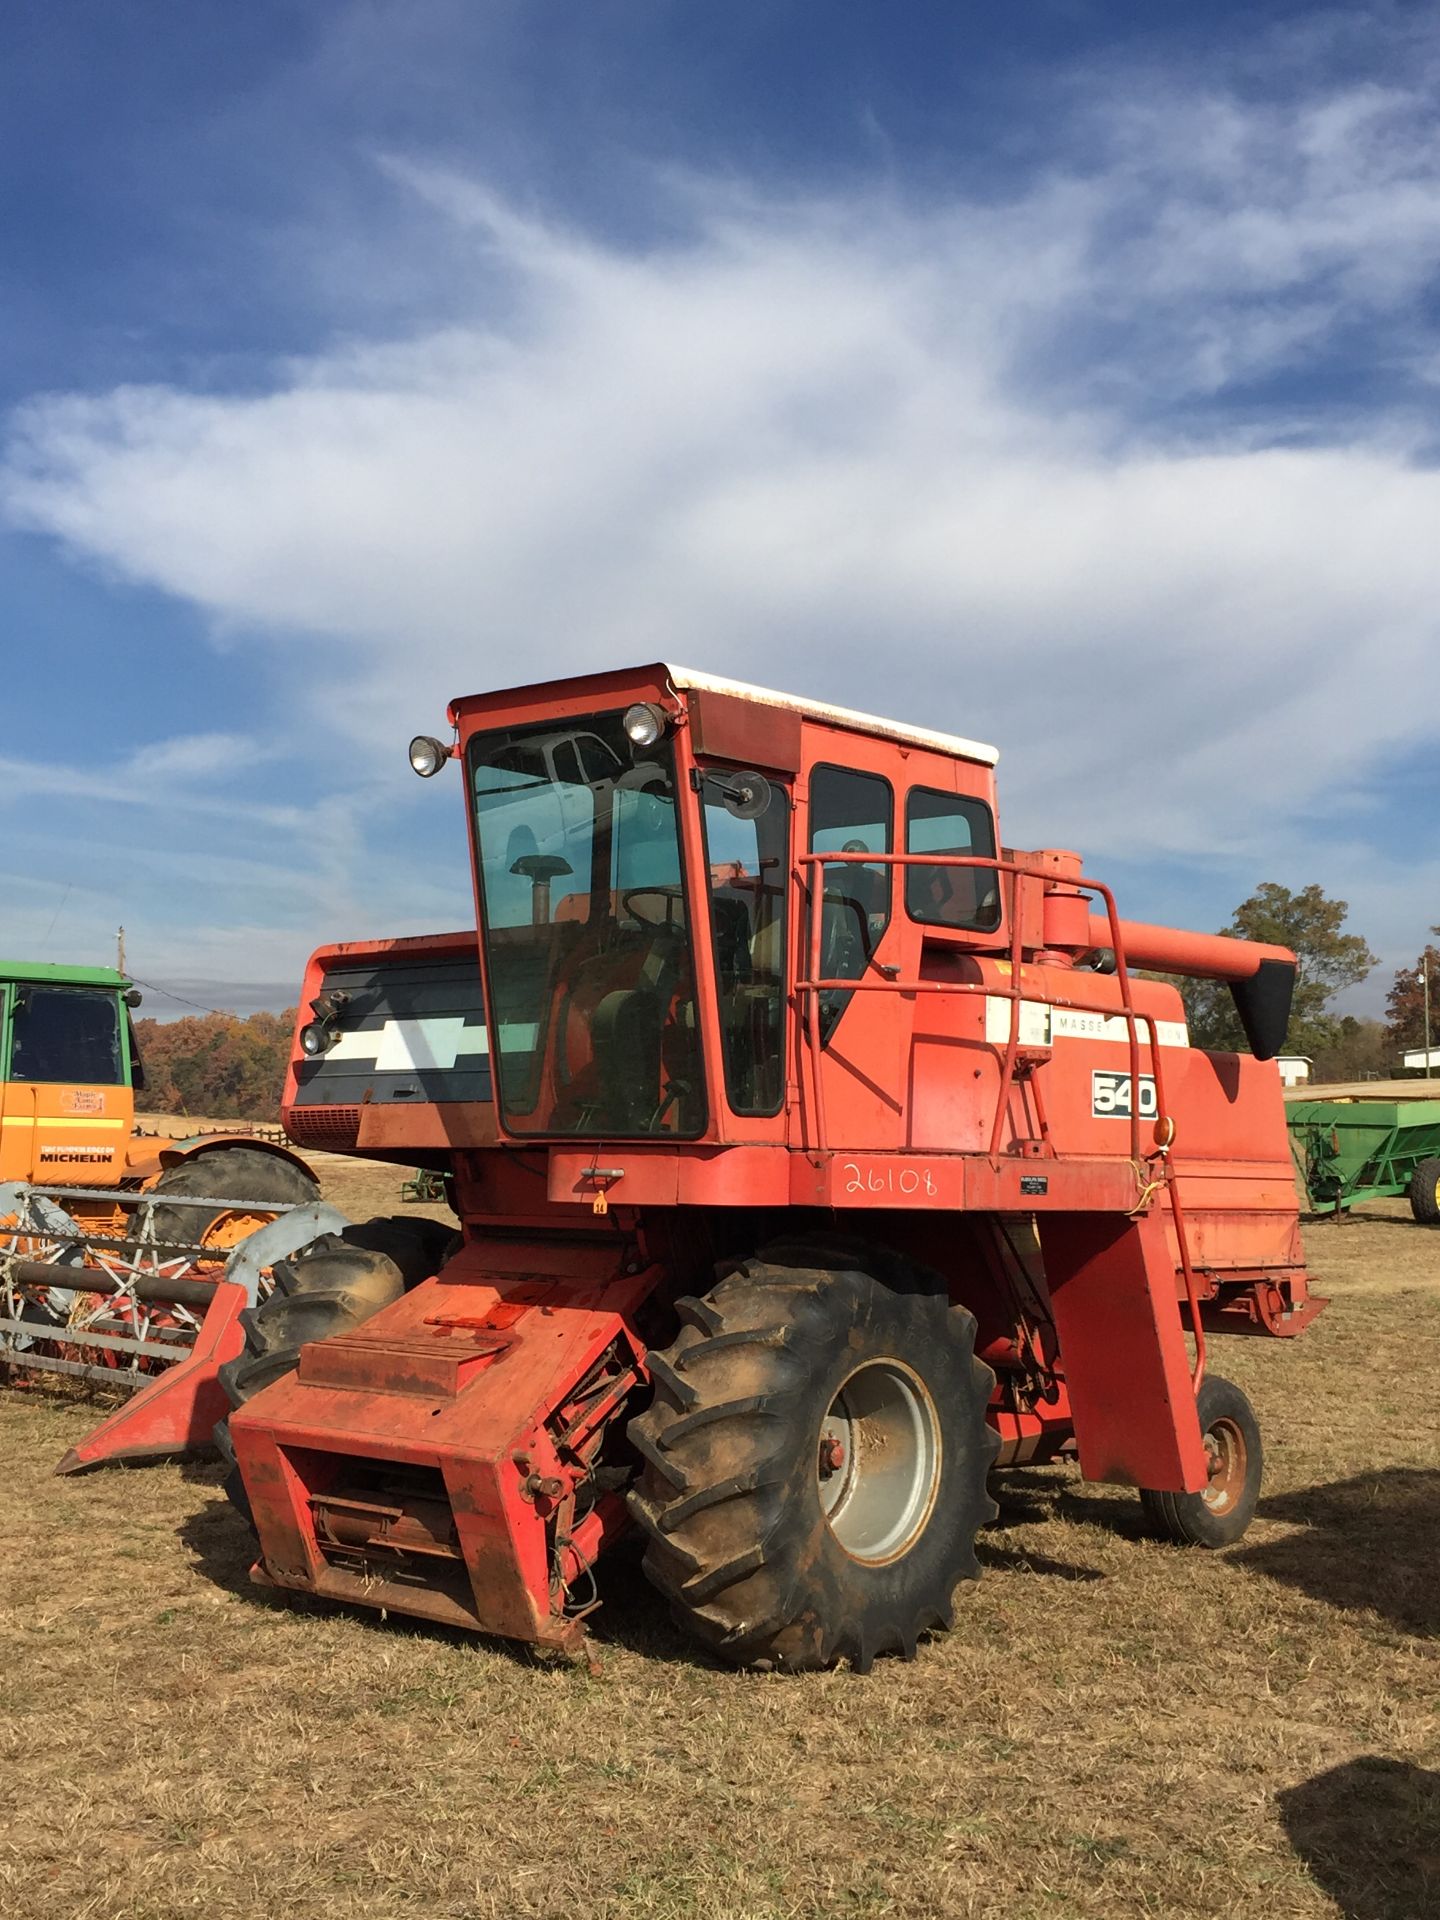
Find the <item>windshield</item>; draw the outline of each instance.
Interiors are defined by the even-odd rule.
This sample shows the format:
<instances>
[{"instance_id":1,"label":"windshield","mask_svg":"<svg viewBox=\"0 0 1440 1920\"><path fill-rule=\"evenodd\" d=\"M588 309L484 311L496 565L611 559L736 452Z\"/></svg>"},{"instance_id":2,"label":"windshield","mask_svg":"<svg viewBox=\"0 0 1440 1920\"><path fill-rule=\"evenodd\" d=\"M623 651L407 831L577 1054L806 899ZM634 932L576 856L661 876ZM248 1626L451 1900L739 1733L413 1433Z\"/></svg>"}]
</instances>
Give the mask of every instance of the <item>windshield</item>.
<instances>
[{"instance_id":1,"label":"windshield","mask_svg":"<svg viewBox=\"0 0 1440 1920\"><path fill-rule=\"evenodd\" d=\"M15 990L9 1074L13 1081L111 1086L125 1084L119 1025L119 1004L116 994L105 990L63 986L21 985Z\"/></svg>"},{"instance_id":2,"label":"windshield","mask_svg":"<svg viewBox=\"0 0 1440 1920\"><path fill-rule=\"evenodd\" d=\"M694 1137L705 1123L688 914L683 883L672 753L668 742L634 749L614 712L569 723L493 732L472 741L468 759L476 817L485 948L498 1099L511 1131L616 1137L659 1134Z\"/></svg>"}]
</instances>

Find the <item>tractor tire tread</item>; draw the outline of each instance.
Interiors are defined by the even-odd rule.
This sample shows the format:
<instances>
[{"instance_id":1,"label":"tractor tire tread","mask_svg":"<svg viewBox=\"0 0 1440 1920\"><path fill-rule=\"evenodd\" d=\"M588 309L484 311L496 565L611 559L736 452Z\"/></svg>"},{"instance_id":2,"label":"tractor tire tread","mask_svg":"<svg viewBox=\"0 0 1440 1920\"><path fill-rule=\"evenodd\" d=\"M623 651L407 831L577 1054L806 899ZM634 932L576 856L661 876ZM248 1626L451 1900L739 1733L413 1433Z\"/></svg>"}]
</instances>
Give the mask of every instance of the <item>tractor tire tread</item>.
<instances>
[{"instance_id":1,"label":"tractor tire tread","mask_svg":"<svg viewBox=\"0 0 1440 1920\"><path fill-rule=\"evenodd\" d=\"M983 1419L994 1376L974 1355L974 1318L948 1302L939 1278L842 1236L778 1242L757 1257L728 1264L702 1303L686 1302L676 1337L666 1351L647 1356L655 1397L628 1426L643 1463L629 1506L646 1537L645 1570L690 1634L733 1663L795 1670L833 1665L842 1658L861 1671L882 1652L912 1657L920 1635L952 1617L951 1591L960 1578L976 1577L973 1532L997 1512L984 1483L999 1440ZM926 1531L926 1590L900 1603L899 1616L842 1605L820 1620L805 1598L815 1570L796 1533L795 1436L814 1415L815 1381L845 1360L845 1332L868 1312L907 1332L916 1352L935 1353L946 1397L970 1402L955 1418L964 1437L946 1512L960 1508L954 1528Z\"/></svg>"},{"instance_id":2,"label":"tractor tire tread","mask_svg":"<svg viewBox=\"0 0 1440 1920\"><path fill-rule=\"evenodd\" d=\"M228 1144L205 1148L162 1172L151 1191L156 1195L170 1193L284 1205L309 1203L319 1199L320 1189L316 1177L287 1157L258 1146ZM201 1240L220 1212L201 1218L192 1206L166 1207L157 1204L152 1213L155 1239L178 1244Z\"/></svg>"},{"instance_id":3,"label":"tractor tire tread","mask_svg":"<svg viewBox=\"0 0 1440 1920\"><path fill-rule=\"evenodd\" d=\"M1408 1197L1413 1217L1419 1224L1440 1225L1440 1157L1431 1157L1419 1162L1413 1170L1408 1187Z\"/></svg>"}]
</instances>

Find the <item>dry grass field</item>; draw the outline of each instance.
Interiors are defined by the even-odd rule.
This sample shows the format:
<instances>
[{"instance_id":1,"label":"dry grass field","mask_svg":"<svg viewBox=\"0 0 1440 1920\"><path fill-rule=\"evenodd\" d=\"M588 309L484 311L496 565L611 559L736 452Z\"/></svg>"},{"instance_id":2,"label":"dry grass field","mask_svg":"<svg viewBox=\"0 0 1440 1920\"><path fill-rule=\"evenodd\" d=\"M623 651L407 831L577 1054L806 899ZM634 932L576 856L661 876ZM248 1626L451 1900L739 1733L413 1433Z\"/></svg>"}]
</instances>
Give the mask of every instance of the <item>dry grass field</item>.
<instances>
[{"instance_id":1,"label":"dry grass field","mask_svg":"<svg viewBox=\"0 0 1440 1920\"><path fill-rule=\"evenodd\" d=\"M1206 1558L1145 1539L1133 1495L1083 1486L1069 1469L1034 1470L1000 1482L1001 1521L983 1537L984 1579L962 1594L957 1628L907 1664L797 1678L735 1675L684 1643L627 1555L606 1566L598 1670L415 1625L271 1599L247 1584L247 1538L210 1465L160 1466L57 1481L49 1469L95 1416L88 1407L33 1389L0 1392L0 1760L7 1783L0 1834L0 1910L11 1920L263 1916L715 1920L836 1916L1319 1917L1414 1920L1440 1914L1440 1239L1392 1203L1307 1232L1312 1266L1332 1310L1297 1344L1231 1340L1215 1356L1255 1397L1269 1445L1263 1514L1240 1549ZM352 1212L397 1210L400 1173L327 1166L335 1200Z\"/></svg>"}]
</instances>

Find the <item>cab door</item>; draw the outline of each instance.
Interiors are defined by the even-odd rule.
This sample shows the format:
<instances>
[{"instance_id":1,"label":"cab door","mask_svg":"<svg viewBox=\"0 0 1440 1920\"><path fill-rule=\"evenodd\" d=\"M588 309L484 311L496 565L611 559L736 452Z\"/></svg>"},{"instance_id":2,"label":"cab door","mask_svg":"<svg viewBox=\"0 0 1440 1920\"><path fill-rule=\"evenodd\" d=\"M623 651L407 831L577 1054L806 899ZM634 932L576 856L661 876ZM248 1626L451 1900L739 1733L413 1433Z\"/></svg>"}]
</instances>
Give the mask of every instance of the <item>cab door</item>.
<instances>
[{"instance_id":1,"label":"cab door","mask_svg":"<svg viewBox=\"0 0 1440 1920\"><path fill-rule=\"evenodd\" d=\"M33 1145L33 1101L24 1090L14 1088L10 1083L10 1013L14 989L9 983L0 983L0 1182L29 1178Z\"/></svg>"},{"instance_id":2,"label":"cab door","mask_svg":"<svg viewBox=\"0 0 1440 1920\"><path fill-rule=\"evenodd\" d=\"M895 908L894 868L884 859L865 865L856 855L891 855L896 847L895 751L861 736L840 740L820 734L817 757L807 769L806 845L810 855L842 854L844 861L810 866L807 885L819 911L819 966L822 979L866 982L863 990L832 986L818 996L819 1069L823 1084L825 1146L834 1150L887 1149L902 1145L904 1062L908 1055L913 1004L896 993L874 990L871 983L895 977L902 970L904 928ZM809 910L801 918L802 945L798 977L804 978L815 949ZM808 1052L808 1002L801 1010L801 1050ZM800 1084L805 1085L816 1069L812 1058ZM840 748L846 761L824 757Z\"/></svg>"}]
</instances>

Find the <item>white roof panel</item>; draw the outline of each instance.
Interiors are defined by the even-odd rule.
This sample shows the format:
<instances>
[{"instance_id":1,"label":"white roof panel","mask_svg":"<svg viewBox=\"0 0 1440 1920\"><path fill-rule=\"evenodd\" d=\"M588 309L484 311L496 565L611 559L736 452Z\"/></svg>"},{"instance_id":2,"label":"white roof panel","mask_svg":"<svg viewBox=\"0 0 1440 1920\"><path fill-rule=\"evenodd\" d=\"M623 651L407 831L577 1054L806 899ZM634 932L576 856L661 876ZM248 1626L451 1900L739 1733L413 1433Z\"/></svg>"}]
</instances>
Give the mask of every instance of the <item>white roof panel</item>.
<instances>
[{"instance_id":1,"label":"white roof panel","mask_svg":"<svg viewBox=\"0 0 1440 1920\"><path fill-rule=\"evenodd\" d=\"M885 719L870 714L779 692L672 664L666 668L676 688L709 691L782 707L841 727L920 746L990 766L998 762L998 748L968 739Z\"/></svg>"}]
</instances>

